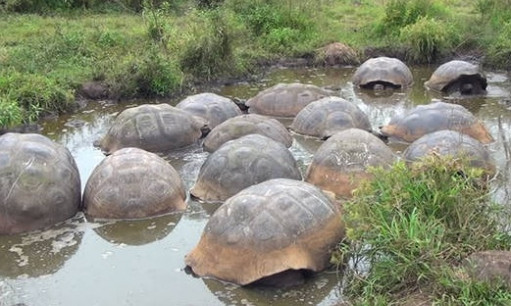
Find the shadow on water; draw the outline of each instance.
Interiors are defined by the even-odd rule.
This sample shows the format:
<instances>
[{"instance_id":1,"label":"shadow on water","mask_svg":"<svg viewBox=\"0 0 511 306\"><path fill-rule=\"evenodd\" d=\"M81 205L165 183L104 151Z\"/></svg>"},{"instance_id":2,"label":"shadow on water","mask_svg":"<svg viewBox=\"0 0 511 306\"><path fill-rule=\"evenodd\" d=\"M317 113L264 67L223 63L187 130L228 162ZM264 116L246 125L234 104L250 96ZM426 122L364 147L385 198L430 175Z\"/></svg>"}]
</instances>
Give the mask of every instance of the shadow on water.
<instances>
[{"instance_id":1,"label":"shadow on water","mask_svg":"<svg viewBox=\"0 0 511 306\"><path fill-rule=\"evenodd\" d=\"M100 223L89 223L80 215L64 224L43 232L12 236L0 236L0 306L21 303L30 305L248 305L333 305L342 299L339 277L335 271L316 274L303 285L289 289L245 288L210 279L194 278L184 272L184 257L198 242L209 217L218 208L218 204L201 203L188 199L188 206L185 212L137 221L127 221ZM509 172L511 153L509 141L511 126L511 84L508 74L497 72L488 73L489 82L488 93L481 97L444 97L440 94L426 90L423 85L436 67L416 67L412 69L415 82L410 90L379 94L354 89L350 79L356 68L316 69L277 69L270 72L264 80L255 84L243 83L213 89L216 93L229 97L248 99L264 89L281 82L299 82L321 86L354 103L367 113L374 130L387 123L395 115L402 114L416 105L428 103L435 99L463 105L483 121L496 141L488 146L500 172L493 184L494 200L509 206L511 191L511 176ZM83 188L91 172L105 156L91 145L105 134L116 114L126 108L144 103L169 103L175 105L176 101L154 101L130 101L126 103L92 102L78 113L43 122L43 134L68 147L76 160L81 176ZM180 174L188 191L192 187L208 154L197 145L163 156ZM303 175L322 141L293 134L294 141L290 150L297 160ZM399 154L407 146L401 145L391 147Z\"/></svg>"}]
</instances>

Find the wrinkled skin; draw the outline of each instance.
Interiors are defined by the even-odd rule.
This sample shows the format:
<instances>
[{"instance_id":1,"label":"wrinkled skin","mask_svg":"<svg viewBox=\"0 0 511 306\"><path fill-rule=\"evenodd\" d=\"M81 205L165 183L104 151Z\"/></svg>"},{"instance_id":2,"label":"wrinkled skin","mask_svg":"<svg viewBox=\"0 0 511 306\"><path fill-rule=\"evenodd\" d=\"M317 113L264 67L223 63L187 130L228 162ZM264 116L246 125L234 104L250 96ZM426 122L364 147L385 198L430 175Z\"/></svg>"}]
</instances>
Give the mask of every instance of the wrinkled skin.
<instances>
[{"instance_id":1,"label":"wrinkled skin","mask_svg":"<svg viewBox=\"0 0 511 306\"><path fill-rule=\"evenodd\" d=\"M0 234L12 234L42 229L63 221L75 215L79 210L81 199L81 184L77 166L70 152L64 147L39 134L28 134L8 133L0 136Z\"/></svg>"}]
</instances>

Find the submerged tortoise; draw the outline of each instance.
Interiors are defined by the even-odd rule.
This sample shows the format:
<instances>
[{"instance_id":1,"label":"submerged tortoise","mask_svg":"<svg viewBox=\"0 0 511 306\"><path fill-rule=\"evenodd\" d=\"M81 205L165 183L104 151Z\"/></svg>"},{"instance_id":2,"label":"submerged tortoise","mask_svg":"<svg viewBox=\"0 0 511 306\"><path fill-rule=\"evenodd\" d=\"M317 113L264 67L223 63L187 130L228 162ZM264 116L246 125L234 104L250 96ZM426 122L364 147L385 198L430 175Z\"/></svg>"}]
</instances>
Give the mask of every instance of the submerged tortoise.
<instances>
[{"instance_id":1,"label":"submerged tortoise","mask_svg":"<svg viewBox=\"0 0 511 306\"><path fill-rule=\"evenodd\" d=\"M366 89L373 89L377 90L390 89L405 89L410 87L413 82L413 77L409 68L400 60L396 58L384 57L376 57L368 60L358 67L353 76L352 81L355 86Z\"/></svg>"},{"instance_id":2,"label":"submerged tortoise","mask_svg":"<svg viewBox=\"0 0 511 306\"><path fill-rule=\"evenodd\" d=\"M291 84L281 83L260 92L246 102L246 106L249 107L248 112L251 113L280 117L294 117L302 109L311 102L331 95L330 92L314 85L303 84L299 83L289 83Z\"/></svg>"},{"instance_id":3,"label":"submerged tortoise","mask_svg":"<svg viewBox=\"0 0 511 306\"><path fill-rule=\"evenodd\" d=\"M115 119L111 127L101 141L99 145L104 152L108 155L119 149L129 147L135 147L154 152L164 152L194 144L202 135L203 124L197 120L190 114L167 104L162 104L154 105L146 104L127 109L120 113Z\"/></svg>"},{"instance_id":4,"label":"submerged tortoise","mask_svg":"<svg viewBox=\"0 0 511 306\"><path fill-rule=\"evenodd\" d=\"M362 179L370 179L371 175L367 171L368 167L389 166L395 161L395 156L390 148L377 137L366 131L354 128L338 132L324 142L318 149L314 155L311 163L308 168L305 180L321 188L332 192L339 196L351 197L353 190L357 188Z\"/></svg>"},{"instance_id":5,"label":"submerged tortoise","mask_svg":"<svg viewBox=\"0 0 511 306\"><path fill-rule=\"evenodd\" d=\"M167 162L157 155L137 148L124 148L107 157L94 169L87 182L84 192L83 203L86 214L92 218L111 219L129 219L144 218L163 214L177 210L183 210L186 206L185 200L186 196L184 184L176 170Z\"/></svg>"},{"instance_id":6,"label":"submerged tortoise","mask_svg":"<svg viewBox=\"0 0 511 306\"><path fill-rule=\"evenodd\" d=\"M206 126L211 130L218 125L228 119L242 114L240 109L231 99L212 93L203 93L189 96L177 104L176 108L186 111L193 115Z\"/></svg>"},{"instance_id":7,"label":"submerged tortoise","mask_svg":"<svg viewBox=\"0 0 511 306\"><path fill-rule=\"evenodd\" d=\"M471 113L463 106L449 103L439 102L435 102L427 105L419 105L405 114L396 116L391 119L388 125L381 127L381 131L382 135L395 138L405 142L412 142L426 134L440 130L454 130L468 135L486 144L492 142L493 138L482 123Z\"/></svg>"},{"instance_id":8,"label":"submerged tortoise","mask_svg":"<svg viewBox=\"0 0 511 306\"><path fill-rule=\"evenodd\" d=\"M302 181L287 179L272 179L245 189L228 199L210 218L198 244L185 258L185 262L198 276L208 276L242 285L246 285L270 276L289 270L302 270L319 271L324 269L329 265L330 252L344 236L344 229L338 207L317 188Z\"/></svg>"},{"instance_id":9,"label":"submerged tortoise","mask_svg":"<svg viewBox=\"0 0 511 306\"><path fill-rule=\"evenodd\" d=\"M357 128L369 131L373 130L366 114L359 109L356 105L346 100L339 97L326 97L311 103L301 110L294 119L290 127L294 131L301 134L325 139L331 136L335 133L350 128Z\"/></svg>"},{"instance_id":10,"label":"submerged tortoise","mask_svg":"<svg viewBox=\"0 0 511 306\"><path fill-rule=\"evenodd\" d=\"M227 120L216 127L208 134L204 140L203 145L204 149L208 152L213 152L219 148L224 143L230 140L236 139L249 134L260 134L268 137L283 144L287 147L291 147L293 139L291 135L284 125L277 120L262 115L254 114L248 114L235 117Z\"/></svg>"},{"instance_id":11,"label":"submerged tortoise","mask_svg":"<svg viewBox=\"0 0 511 306\"><path fill-rule=\"evenodd\" d=\"M257 134L250 134L227 142L209 156L200 169L197 181L190 191L191 195L203 201L210 202L223 201L246 187L274 178L288 178L300 180L301 176L296 161L289 150L283 144L265 136Z\"/></svg>"},{"instance_id":12,"label":"submerged tortoise","mask_svg":"<svg viewBox=\"0 0 511 306\"><path fill-rule=\"evenodd\" d=\"M75 162L69 150L63 146L52 141L46 137L38 134L29 134L7 133L0 137L0 234L12 234L30 231L44 228L65 220L75 215L79 211L81 200L81 185L79 172Z\"/></svg>"},{"instance_id":13,"label":"submerged tortoise","mask_svg":"<svg viewBox=\"0 0 511 306\"><path fill-rule=\"evenodd\" d=\"M448 93L458 92L462 94L480 94L485 92L487 85L487 80L485 76L478 65L475 65L465 61L454 60L443 64L436 69L428 81L425 82L425 86L430 89Z\"/></svg>"},{"instance_id":14,"label":"submerged tortoise","mask_svg":"<svg viewBox=\"0 0 511 306\"><path fill-rule=\"evenodd\" d=\"M410 144L403 154L404 159L408 162L414 162L428 155L433 154L443 156L449 156L466 159L472 167L483 169L489 175L495 174L495 165L491 157L489 152L483 144L470 136L455 131L447 130L442 130L436 132L430 133L423 136Z\"/></svg>"}]
</instances>

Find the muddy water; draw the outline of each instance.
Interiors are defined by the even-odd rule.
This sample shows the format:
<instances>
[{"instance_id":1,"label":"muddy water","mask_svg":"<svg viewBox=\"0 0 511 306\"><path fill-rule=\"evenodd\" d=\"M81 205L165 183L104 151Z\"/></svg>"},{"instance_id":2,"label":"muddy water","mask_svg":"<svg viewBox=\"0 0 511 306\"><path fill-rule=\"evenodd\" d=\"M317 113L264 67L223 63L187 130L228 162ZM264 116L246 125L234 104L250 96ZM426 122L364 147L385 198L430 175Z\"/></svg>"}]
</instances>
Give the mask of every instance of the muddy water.
<instances>
[{"instance_id":1,"label":"muddy water","mask_svg":"<svg viewBox=\"0 0 511 306\"><path fill-rule=\"evenodd\" d=\"M22 235L0 237L0 306L21 303L28 305L283 305L331 305L341 300L340 275L334 270L318 274L302 286L287 290L242 288L214 280L195 278L185 272L183 258L197 243L209 216L218 207L190 201L186 212L140 221L101 223L90 223L80 214L71 220L46 231ZM281 82L301 82L323 86L360 106L370 117L374 129L388 122L393 115L401 113L418 104L425 104L436 98L463 105L483 120L496 140L489 147L500 171L493 188L495 201L508 205L511 186L509 175L509 140L511 128L511 81L505 73L493 72L488 74L490 84L487 96L472 98L444 98L424 90L422 85L432 72L431 68L413 68L415 84L411 91L376 96L355 90L349 80L354 70L350 68L324 70L298 69L276 69L258 84L238 84L217 89L218 93L229 97L249 98L260 90ZM142 101L111 105L107 102L93 102L76 114L45 122L43 133L69 148L76 160L81 174L83 188L90 173L104 157L101 152L93 148L92 143L106 132L115 114L128 107L141 103L177 102L173 101ZM165 157L181 174L188 188L192 185L207 154L197 146ZM309 164L313 153L321 143L312 139L297 136L291 149L303 169ZM404 148L396 143L393 147L397 153Z\"/></svg>"}]
</instances>

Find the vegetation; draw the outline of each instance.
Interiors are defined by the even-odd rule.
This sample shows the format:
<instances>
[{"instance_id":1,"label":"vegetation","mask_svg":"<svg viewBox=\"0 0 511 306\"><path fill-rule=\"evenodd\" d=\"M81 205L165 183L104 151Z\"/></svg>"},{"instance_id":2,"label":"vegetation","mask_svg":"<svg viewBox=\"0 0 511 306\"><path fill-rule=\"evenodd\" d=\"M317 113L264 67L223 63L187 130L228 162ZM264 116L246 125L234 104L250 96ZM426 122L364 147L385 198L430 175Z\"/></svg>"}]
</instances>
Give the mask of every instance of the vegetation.
<instances>
[{"instance_id":1,"label":"vegetation","mask_svg":"<svg viewBox=\"0 0 511 306\"><path fill-rule=\"evenodd\" d=\"M511 300L511 291L507 287L478 282L467 277L459 266L462 260L475 251L500 249L509 250L511 243L509 228L504 228L499 221L503 219L509 220L509 213L504 207L491 203L487 189L481 188L484 177L482 170L469 168L463 160L446 157L431 156L418 163L408 166L403 162L396 163L390 170L373 169L374 180L367 182L358 189L354 198L344 206L348 242L341 247L339 256L350 263L346 273L346 292L357 304L378 305L388 305L418 295L443 304L502 305Z\"/></svg>"},{"instance_id":2,"label":"vegetation","mask_svg":"<svg viewBox=\"0 0 511 306\"><path fill-rule=\"evenodd\" d=\"M74 98L80 94L81 83L96 81L106 87L111 98L153 97L174 95L198 82L250 76L263 64L284 57L312 57L317 49L331 42L339 41L354 47L360 55L368 47L405 51L406 60L419 63L437 61L450 54L461 54L468 51L486 55L484 62L501 68L511 68L511 7L508 0L387 0L383 1L373 0L181 0L2 0L0 6L0 126L7 127L22 123L30 123L47 114L56 114L73 109Z\"/></svg>"}]
</instances>

